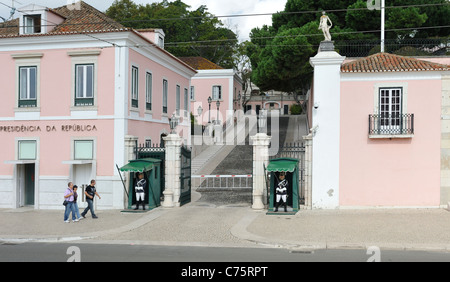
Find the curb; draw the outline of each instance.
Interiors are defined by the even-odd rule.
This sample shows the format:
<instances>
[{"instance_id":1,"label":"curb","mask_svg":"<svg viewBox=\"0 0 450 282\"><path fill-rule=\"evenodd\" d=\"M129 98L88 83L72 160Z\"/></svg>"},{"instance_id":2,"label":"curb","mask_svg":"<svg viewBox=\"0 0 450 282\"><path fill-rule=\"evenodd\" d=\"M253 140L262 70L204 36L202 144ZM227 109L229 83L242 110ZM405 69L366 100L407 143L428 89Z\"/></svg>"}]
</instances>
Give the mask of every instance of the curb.
<instances>
[{"instance_id":1,"label":"curb","mask_svg":"<svg viewBox=\"0 0 450 282\"><path fill-rule=\"evenodd\" d=\"M50 235L38 237L29 236L21 235L14 235L5 237L0 239L0 245L6 243L15 243L19 244L24 243L58 243L78 241L93 239L103 236L113 235L134 230L154 220L167 213L170 210L162 208L160 208L149 211L148 214L126 225L119 227L103 231L99 231L91 233L88 233L77 236L66 236Z\"/></svg>"},{"instance_id":2,"label":"curb","mask_svg":"<svg viewBox=\"0 0 450 282\"><path fill-rule=\"evenodd\" d=\"M250 213L244 216L236 225L231 228L231 234L239 239L254 243L265 247L280 248L287 249L292 252L311 252L315 250L329 250L346 249L367 250L372 247L376 247L382 250L422 251L450 252L450 244L415 244L393 243L356 243L334 242L306 242L282 240L271 239L254 234L248 231L247 227L259 216L264 214L260 211L255 211L257 212Z\"/></svg>"}]
</instances>

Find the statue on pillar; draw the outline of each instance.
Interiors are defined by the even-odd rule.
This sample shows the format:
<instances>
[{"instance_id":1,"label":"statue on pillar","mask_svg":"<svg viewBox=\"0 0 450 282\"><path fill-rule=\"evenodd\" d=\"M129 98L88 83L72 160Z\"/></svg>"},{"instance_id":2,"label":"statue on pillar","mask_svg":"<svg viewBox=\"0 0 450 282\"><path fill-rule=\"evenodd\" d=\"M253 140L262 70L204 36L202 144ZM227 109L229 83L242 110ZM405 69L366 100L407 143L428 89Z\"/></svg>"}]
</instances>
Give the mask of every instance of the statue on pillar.
<instances>
[{"instance_id":1,"label":"statue on pillar","mask_svg":"<svg viewBox=\"0 0 450 282\"><path fill-rule=\"evenodd\" d=\"M325 11L323 11L320 20L319 28L318 29L323 31L324 37L325 37L325 41L331 41L331 37L330 30L333 25L329 17L327 16ZM330 25L327 24L329 23Z\"/></svg>"}]
</instances>

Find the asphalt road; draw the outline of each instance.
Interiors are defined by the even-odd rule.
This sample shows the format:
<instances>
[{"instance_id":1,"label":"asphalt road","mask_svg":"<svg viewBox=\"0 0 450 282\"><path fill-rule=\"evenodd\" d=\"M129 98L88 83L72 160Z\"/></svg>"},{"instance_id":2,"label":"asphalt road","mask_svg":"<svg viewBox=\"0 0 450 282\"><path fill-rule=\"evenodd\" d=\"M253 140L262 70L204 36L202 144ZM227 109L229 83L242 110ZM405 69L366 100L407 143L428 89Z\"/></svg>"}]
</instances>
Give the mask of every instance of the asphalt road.
<instances>
[{"instance_id":1,"label":"asphalt road","mask_svg":"<svg viewBox=\"0 0 450 282\"><path fill-rule=\"evenodd\" d=\"M184 263L207 262L214 262L237 263L241 262L264 265L264 263L277 262L364 262L368 261L395 262L450 262L450 253L446 252L387 250L353 250L349 249L341 250L294 250L267 248L241 248L207 247L165 246L122 244L89 244L37 243L12 244L3 243L0 247L0 262L65 262L69 261L82 262L180 262Z\"/></svg>"}]
</instances>

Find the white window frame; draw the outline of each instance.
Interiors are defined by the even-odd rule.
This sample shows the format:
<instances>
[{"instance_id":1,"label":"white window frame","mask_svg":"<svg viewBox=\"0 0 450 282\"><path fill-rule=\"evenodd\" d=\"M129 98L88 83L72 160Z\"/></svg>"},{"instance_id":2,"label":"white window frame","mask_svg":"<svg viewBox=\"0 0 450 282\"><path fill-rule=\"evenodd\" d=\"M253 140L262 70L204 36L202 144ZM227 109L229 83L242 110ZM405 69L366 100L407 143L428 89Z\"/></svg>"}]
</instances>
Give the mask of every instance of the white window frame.
<instances>
[{"instance_id":1,"label":"white window frame","mask_svg":"<svg viewBox=\"0 0 450 282\"><path fill-rule=\"evenodd\" d=\"M26 53L24 54L15 54L11 55L16 62L16 79L15 83L16 87L15 112L40 112L40 88L41 84L40 82L41 78L41 74L40 70L41 62L43 55L42 53ZM19 103L21 99L20 94L20 69L24 67L36 67L36 106L30 107L20 107L20 103Z\"/></svg>"},{"instance_id":2,"label":"white window frame","mask_svg":"<svg viewBox=\"0 0 450 282\"><path fill-rule=\"evenodd\" d=\"M21 140L17 140L17 160L26 161L34 161L38 159L38 141L34 139L19 139ZM28 158L21 158L21 143L33 143L34 147L34 157Z\"/></svg>"},{"instance_id":3,"label":"white window frame","mask_svg":"<svg viewBox=\"0 0 450 282\"><path fill-rule=\"evenodd\" d=\"M401 89L401 104L400 115L404 115L408 113L408 82L384 82L380 83L374 83L373 101L374 105L373 115L380 115L381 112L380 97L381 90L392 89ZM385 134L373 134L368 137L372 139L393 138L413 138L414 134L391 134L393 135Z\"/></svg>"},{"instance_id":4,"label":"white window frame","mask_svg":"<svg viewBox=\"0 0 450 282\"><path fill-rule=\"evenodd\" d=\"M184 88L184 117L186 118L188 117L189 107L189 93L187 88Z\"/></svg>"},{"instance_id":5,"label":"white window frame","mask_svg":"<svg viewBox=\"0 0 450 282\"><path fill-rule=\"evenodd\" d=\"M38 34L42 33L43 28L42 23L42 15L40 14L36 14L34 15L24 15L23 18L23 28L24 34ZM35 25L36 21L39 21L39 25L40 31L36 31L37 26Z\"/></svg>"},{"instance_id":6,"label":"white window frame","mask_svg":"<svg viewBox=\"0 0 450 282\"><path fill-rule=\"evenodd\" d=\"M195 101L195 86L190 86L190 99L191 101Z\"/></svg>"},{"instance_id":7,"label":"white window frame","mask_svg":"<svg viewBox=\"0 0 450 282\"><path fill-rule=\"evenodd\" d=\"M136 66L132 66L131 75L131 96L132 104L131 102L132 107L137 108L139 107L139 68ZM135 102L133 104L133 101L137 101Z\"/></svg>"},{"instance_id":8,"label":"white window frame","mask_svg":"<svg viewBox=\"0 0 450 282\"><path fill-rule=\"evenodd\" d=\"M151 72L147 71L146 74L146 111L147 111L151 112L153 108L152 102L153 82L153 76ZM151 106L149 110L147 105Z\"/></svg>"},{"instance_id":9,"label":"white window frame","mask_svg":"<svg viewBox=\"0 0 450 282\"><path fill-rule=\"evenodd\" d=\"M147 137L146 139L145 137L145 142L144 144L146 148L148 148L152 147L152 139Z\"/></svg>"},{"instance_id":10,"label":"white window frame","mask_svg":"<svg viewBox=\"0 0 450 282\"><path fill-rule=\"evenodd\" d=\"M212 100L216 101L220 101L223 100L222 97L222 86L220 85L215 85L213 86L212 87Z\"/></svg>"},{"instance_id":11,"label":"white window frame","mask_svg":"<svg viewBox=\"0 0 450 282\"><path fill-rule=\"evenodd\" d=\"M75 98L78 99L94 99L94 95L95 81L94 82L95 74L95 68L94 64L78 64L74 67L76 68L75 73L75 81L76 79L75 88ZM88 83L89 79L88 70L90 68L92 68L91 81L92 84L90 88L92 89L90 94L89 92L88 94ZM82 89L80 89L79 85L80 79L81 79ZM83 76L81 77L80 72L82 69Z\"/></svg>"},{"instance_id":12,"label":"white window frame","mask_svg":"<svg viewBox=\"0 0 450 282\"><path fill-rule=\"evenodd\" d=\"M71 111L83 111L87 110L89 111L93 110L97 110L98 96L98 57L102 52L99 50L85 50L81 51L70 51L66 53L72 58L72 80ZM76 66L78 65L93 65L93 73L94 77L93 80L93 105L76 105L75 101L76 97L76 79L77 73Z\"/></svg>"},{"instance_id":13,"label":"white window frame","mask_svg":"<svg viewBox=\"0 0 450 282\"><path fill-rule=\"evenodd\" d=\"M391 129L392 130L400 130L400 127L403 113L402 104L402 88L379 88L379 106L380 124L381 130Z\"/></svg>"},{"instance_id":14,"label":"white window frame","mask_svg":"<svg viewBox=\"0 0 450 282\"><path fill-rule=\"evenodd\" d=\"M176 116L180 117L181 101L181 87L180 85L176 85Z\"/></svg>"},{"instance_id":15,"label":"white window frame","mask_svg":"<svg viewBox=\"0 0 450 282\"><path fill-rule=\"evenodd\" d=\"M20 106L20 101L32 101L30 100L36 101L35 106L32 107L37 107L37 95L38 79L37 66L20 66L19 69L19 108ZM34 88L34 93L32 93L31 89L32 89L31 80L31 70L34 70L35 73L34 76L35 83ZM23 71L25 71L25 78L23 72ZM24 86L24 85L24 81L26 85ZM34 97L31 97L32 95L33 94ZM25 88L23 89L22 85Z\"/></svg>"},{"instance_id":16,"label":"white window frame","mask_svg":"<svg viewBox=\"0 0 450 282\"><path fill-rule=\"evenodd\" d=\"M94 160L95 152L95 140L91 139L84 139L80 140L76 139L78 140L73 140L73 159L76 160ZM87 142L91 143L92 147L92 156L88 158L78 158L77 155L77 151L76 153L77 148L77 144L78 142L82 142L87 143Z\"/></svg>"},{"instance_id":17,"label":"white window frame","mask_svg":"<svg viewBox=\"0 0 450 282\"><path fill-rule=\"evenodd\" d=\"M163 79L163 95L162 112L163 116L168 116L168 99L169 83L167 79Z\"/></svg>"}]
</instances>

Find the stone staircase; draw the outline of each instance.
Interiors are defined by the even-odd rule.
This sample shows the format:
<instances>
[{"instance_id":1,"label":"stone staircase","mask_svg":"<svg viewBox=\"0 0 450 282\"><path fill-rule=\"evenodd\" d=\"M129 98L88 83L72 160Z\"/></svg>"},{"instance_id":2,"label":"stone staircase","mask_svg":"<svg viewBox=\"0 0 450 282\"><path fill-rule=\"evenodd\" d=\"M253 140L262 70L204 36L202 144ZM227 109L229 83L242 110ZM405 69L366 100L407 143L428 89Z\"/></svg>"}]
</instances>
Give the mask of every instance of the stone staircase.
<instances>
[{"instance_id":1,"label":"stone staircase","mask_svg":"<svg viewBox=\"0 0 450 282\"><path fill-rule=\"evenodd\" d=\"M213 145L209 146L197 156L196 157L192 159L191 166L191 171L193 175L195 175L199 173L212 158L214 158L223 147L223 145Z\"/></svg>"}]
</instances>

